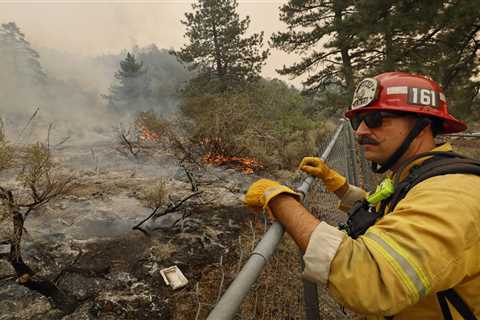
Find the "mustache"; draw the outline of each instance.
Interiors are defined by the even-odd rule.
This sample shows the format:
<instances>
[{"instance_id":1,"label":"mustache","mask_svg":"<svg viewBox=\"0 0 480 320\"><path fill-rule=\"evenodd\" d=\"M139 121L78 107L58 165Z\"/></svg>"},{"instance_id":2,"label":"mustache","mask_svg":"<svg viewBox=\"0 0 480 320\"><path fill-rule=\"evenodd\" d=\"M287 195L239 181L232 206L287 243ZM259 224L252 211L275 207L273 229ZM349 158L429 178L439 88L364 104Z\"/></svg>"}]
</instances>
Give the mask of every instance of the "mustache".
<instances>
[{"instance_id":1,"label":"mustache","mask_svg":"<svg viewBox=\"0 0 480 320\"><path fill-rule=\"evenodd\" d=\"M357 140L358 144L362 145L367 144L374 145L378 145L379 143L379 142L372 138L367 136L361 136L356 138L358 139Z\"/></svg>"}]
</instances>

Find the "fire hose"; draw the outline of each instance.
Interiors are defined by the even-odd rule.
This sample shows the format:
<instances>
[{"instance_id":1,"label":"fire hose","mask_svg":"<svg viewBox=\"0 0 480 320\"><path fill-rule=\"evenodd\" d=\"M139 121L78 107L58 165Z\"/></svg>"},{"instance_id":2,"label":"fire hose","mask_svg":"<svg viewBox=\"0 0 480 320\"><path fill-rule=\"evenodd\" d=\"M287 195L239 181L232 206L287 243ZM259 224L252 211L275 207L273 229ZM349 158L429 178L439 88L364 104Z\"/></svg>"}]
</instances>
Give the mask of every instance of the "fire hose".
<instances>
[{"instance_id":1,"label":"fire hose","mask_svg":"<svg viewBox=\"0 0 480 320\"><path fill-rule=\"evenodd\" d=\"M241 304L263 269L275 250L283 236L285 230L281 223L276 220L265 234L253 251L251 255L235 279L230 285L209 315L207 320L228 320L232 319L238 311ZM316 285L304 280L304 294L306 318L310 320L319 319L318 311L318 295ZM337 128L333 137L320 157L324 162L328 158L346 122L342 119L340 124ZM309 175L296 190L302 194L302 200L303 202L315 178Z\"/></svg>"}]
</instances>

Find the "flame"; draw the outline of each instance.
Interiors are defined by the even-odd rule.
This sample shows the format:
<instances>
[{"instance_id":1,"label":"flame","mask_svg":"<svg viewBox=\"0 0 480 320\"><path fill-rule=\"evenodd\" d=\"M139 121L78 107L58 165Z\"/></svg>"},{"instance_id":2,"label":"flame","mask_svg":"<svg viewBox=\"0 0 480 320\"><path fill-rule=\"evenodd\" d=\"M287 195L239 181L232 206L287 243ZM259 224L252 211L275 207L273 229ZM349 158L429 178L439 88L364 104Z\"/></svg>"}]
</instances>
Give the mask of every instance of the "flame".
<instances>
[{"instance_id":1,"label":"flame","mask_svg":"<svg viewBox=\"0 0 480 320\"><path fill-rule=\"evenodd\" d=\"M232 165L235 167L240 168L243 173L247 174L251 174L258 170L263 168L263 165L255 159L244 158L240 157L228 157L218 154L208 153L202 157L203 162L219 166L224 165Z\"/></svg>"},{"instance_id":2,"label":"flame","mask_svg":"<svg viewBox=\"0 0 480 320\"><path fill-rule=\"evenodd\" d=\"M154 132L150 130L145 127L144 127L140 129L140 134L139 136L140 140L147 141L152 141L154 142L159 140L160 138L159 134Z\"/></svg>"}]
</instances>

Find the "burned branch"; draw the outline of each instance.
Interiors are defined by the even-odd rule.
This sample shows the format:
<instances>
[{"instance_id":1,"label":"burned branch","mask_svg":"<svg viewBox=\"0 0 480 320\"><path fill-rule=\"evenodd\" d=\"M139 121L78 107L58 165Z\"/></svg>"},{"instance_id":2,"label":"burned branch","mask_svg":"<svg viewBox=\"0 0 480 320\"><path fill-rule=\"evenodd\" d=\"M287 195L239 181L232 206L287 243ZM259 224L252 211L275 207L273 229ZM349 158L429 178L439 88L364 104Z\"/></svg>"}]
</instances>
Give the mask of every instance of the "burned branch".
<instances>
[{"instance_id":1,"label":"burned branch","mask_svg":"<svg viewBox=\"0 0 480 320\"><path fill-rule=\"evenodd\" d=\"M190 183L191 183L192 189L191 191L194 192L198 191L198 187L195 180L194 179L192 172L188 169L187 168L184 162L185 158L180 161L180 165L183 169Z\"/></svg>"},{"instance_id":2,"label":"burned branch","mask_svg":"<svg viewBox=\"0 0 480 320\"><path fill-rule=\"evenodd\" d=\"M160 217L176 211L188 200L203 193L202 191L198 191L196 192L191 194L183 198L177 202L175 203L171 202L163 211L159 212L160 206L153 208L153 212L147 217L140 222L131 229L135 230L138 230L147 235L149 235L147 231L140 227L145 223L145 222L151 219L156 219Z\"/></svg>"},{"instance_id":3,"label":"burned branch","mask_svg":"<svg viewBox=\"0 0 480 320\"><path fill-rule=\"evenodd\" d=\"M134 158L138 158L138 155L140 151L138 144L132 141L131 142L130 134L130 130L126 132L122 129L120 129L118 133L118 137L120 145L121 148L118 150L122 151L127 150Z\"/></svg>"},{"instance_id":4,"label":"burned branch","mask_svg":"<svg viewBox=\"0 0 480 320\"><path fill-rule=\"evenodd\" d=\"M21 131L16 142L22 141L21 140L23 135L26 130L30 125L33 121L34 119L38 114L40 110L40 109L38 106L30 118L27 122L23 129Z\"/></svg>"},{"instance_id":5,"label":"burned branch","mask_svg":"<svg viewBox=\"0 0 480 320\"><path fill-rule=\"evenodd\" d=\"M32 268L25 263L22 256L22 238L25 231L24 224L30 213L35 211L49 202L69 192L74 177L57 174L56 165L52 159L48 145L37 143L24 147L16 158L17 179L21 184L20 191L0 185L0 203L5 219L11 219L13 230L9 237L10 250L7 259L14 269L19 283L28 288L36 291L50 298L58 308L68 312L73 311L75 302L67 296L49 280L36 275ZM3 134L1 143L4 149L14 151L13 147L6 149L6 142ZM6 168L4 159L0 169ZM31 119L36 115L37 111Z\"/></svg>"}]
</instances>

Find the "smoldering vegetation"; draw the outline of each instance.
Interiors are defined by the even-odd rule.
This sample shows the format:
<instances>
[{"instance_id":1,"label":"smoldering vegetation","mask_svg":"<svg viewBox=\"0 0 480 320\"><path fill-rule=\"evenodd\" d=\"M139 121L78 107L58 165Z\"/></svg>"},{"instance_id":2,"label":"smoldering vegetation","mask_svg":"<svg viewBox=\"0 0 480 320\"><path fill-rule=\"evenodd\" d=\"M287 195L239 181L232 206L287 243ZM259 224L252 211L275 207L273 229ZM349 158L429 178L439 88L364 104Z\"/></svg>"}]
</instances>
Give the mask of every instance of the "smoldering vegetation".
<instances>
[{"instance_id":1,"label":"smoldering vegetation","mask_svg":"<svg viewBox=\"0 0 480 320\"><path fill-rule=\"evenodd\" d=\"M302 156L311 152L332 125L317 107L317 101L304 96L296 89L278 80L256 79L252 82L230 77L219 79L213 74L191 73L166 50L153 45L98 57L82 57L50 48L33 48L15 23L7 23L0 27L0 67L7 72L2 73L0 147L0 309L5 313L7 319L192 319L204 319L238 272L269 225L265 217L248 214L241 200L246 189L260 174L286 178ZM292 258L293 242L287 241L242 307L241 313L248 318L262 315L263 319L302 318L301 282L297 273L292 273L290 265L297 265L297 258ZM164 283L159 270L176 264L189 280L188 286L175 292ZM333 302L328 308L333 315L338 311Z\"/></svg>"},{"instance_id":2,"label":"smoldering vegetation","mask_svg":"<svg viewBox=\"0 0 480 320\"><path fill-rule=\"evenodd\" d=\"M120 61L125 58L127 52L88 57L67 53L55 48L33 48L28 41L28 35L23 34L20 27L13 22L1 24L0 31L0 96L0 117L3 119L8 135L30 141L47 140L49 124L54 124L49 136L53 143L67 139L73 144L99 141L112 138L112 134L121 123L130 123L136 112L150 110L163 114L174 112L178 102L177 94L180 88L189 78L189 72L170 55L166 49L160 49L154 45L143 48L135 47L129 51L142 62L143 74L135 79L135 84L131 81L127 86L115 77ZM115 100L121 90L125 91L121 103ZM142 97L135 97L135 92L142 92Z\"/></svg>"}]
</instances>

